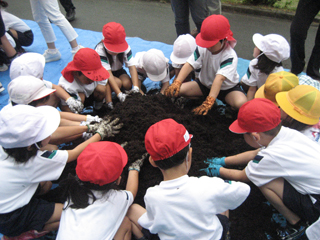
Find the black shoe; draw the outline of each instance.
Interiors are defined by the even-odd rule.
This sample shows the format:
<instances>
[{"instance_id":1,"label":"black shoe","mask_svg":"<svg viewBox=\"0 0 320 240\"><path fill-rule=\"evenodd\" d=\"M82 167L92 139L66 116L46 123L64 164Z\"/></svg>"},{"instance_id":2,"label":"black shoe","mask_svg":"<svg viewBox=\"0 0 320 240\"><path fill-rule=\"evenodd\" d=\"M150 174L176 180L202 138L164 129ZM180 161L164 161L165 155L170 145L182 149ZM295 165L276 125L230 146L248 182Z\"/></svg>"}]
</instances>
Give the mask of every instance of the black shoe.
<instances>
[{"instance_id":1,"label":"black shoe","mask_svg":"<svg viewBox=\"0 0 320 240\"><path fill-rule=\"evenodd\" d=\"M72 8L68 10L66 14L66 19L70 22L74 20L75 18L75 13L76 15L75 9Z\"/></svg>"},{"instance_id":2,"label":"black shoe","mask_svg":"<svg viewBox=\"0 0 320 240\"><path fill-rule=\"evenodd\" d=\"M303 223L301 223L298 228L288 224L287 225L285 228L277 229L277 235L280 240L291 240L304 239L305 235L305 232L308 226L307 224Z\"/></svg>"}]
</instances>

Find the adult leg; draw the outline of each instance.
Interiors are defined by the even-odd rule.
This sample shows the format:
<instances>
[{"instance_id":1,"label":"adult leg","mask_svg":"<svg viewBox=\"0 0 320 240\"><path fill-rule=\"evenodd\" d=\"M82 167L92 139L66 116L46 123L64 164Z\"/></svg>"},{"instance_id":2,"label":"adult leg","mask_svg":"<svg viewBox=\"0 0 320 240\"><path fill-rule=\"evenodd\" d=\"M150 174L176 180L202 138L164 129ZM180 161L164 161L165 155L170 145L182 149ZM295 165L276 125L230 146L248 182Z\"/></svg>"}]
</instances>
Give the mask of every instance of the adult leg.
<instances>
[{"instance_id":1,"label":"adult leg","mask_svg":"<svg viewBox=\"0 0 320 240\"><path fill-rule=\"evenodd\" d=\"M319 25L316 36L314 48L313 47L312 53L309 60L306 72L307 74L308 75L314 79L320 80L320 71L319 73L320 67L320 25ZM318 8L320 11L320 2L318 2L319 8Z\"/></svg>"},{"instance_id":2,"label":"adult leg","mask_svg":"<svg viewBox=\"0 0 320 240\"><path fill-rule=\"evenodd\" d=\"M61 5L62 5L66 12L66 19L70 22L74 20L75 18L75 8L71 0L60 0Z\"/></svg>"},{"instance_id":3,"label":"adult leg","mask_svg":"<svg viewBox=\"0 0 320 240\"><path fill-rule=\"evenodd\" d=\"M219 0L207 0L207 16L209 16L213 14L221 14L221 1Z\"/></svg>"},{"instance_id":4,"label":"adult leg","mask_svg":"<svg viewBox=\"0 0 320 240\"><path fill-rule=\"evenodd\" d=\"M184 34L190 33L189 14L189 1L187 0L171 0L171 4L172 10L174 14L175 18L175 25L177 36Z\"/></svg>"},{"instance_id":5,"label":"adult leg","mask_svg":"<svg viewBox=\"0 0 320 240\"><path fill-rule=\"evenodd\" d=\"M201 26L204 19L208 16L207 7L207 0L189 0L189 3L191 15L194 22L197 28L198 32L200 32Z\"/></svg>"},{"instance_id":6,"label":"adult leg","mask_svg":"<svg viewBox=\"0 0 320 240\"><path fill-rule=\"evenodd\" d=\"M316 6L320 3L316 0L300 0L293 20L291 24L290 30L291 46L291 55L290 53L291 61L291 72L295 74L299 74L303 71L305 64L305 41L307 37L307 33L310 26L316 15L319 11L319 8Z\"/></svg>"}]
</instances>

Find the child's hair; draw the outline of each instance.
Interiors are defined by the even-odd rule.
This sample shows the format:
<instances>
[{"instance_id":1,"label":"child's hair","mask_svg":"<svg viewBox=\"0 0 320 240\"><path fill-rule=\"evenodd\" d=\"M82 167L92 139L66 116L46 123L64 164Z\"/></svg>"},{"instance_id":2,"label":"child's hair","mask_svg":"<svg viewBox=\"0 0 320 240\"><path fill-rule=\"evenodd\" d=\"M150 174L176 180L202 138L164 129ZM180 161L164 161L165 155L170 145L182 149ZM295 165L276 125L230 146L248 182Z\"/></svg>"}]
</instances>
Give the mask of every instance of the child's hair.
<instances>
[{"instance_id":1,"label":"child's hair","mask_svg":"<svg viewBox=\"0 0 320 240\"><path fill-rule=\"evenodd\" d=\"M45 97L31 102L27 105L29 105L35 107L39 104L43 103L49 100L50 96L49 95ZM11 102L12 106L14 106L18 104L12 101Z\"/></svg>"},{"instance_id":2,"label":"child's hair","mask_svg":"<svg viewBox=\"0 0 320 240\"><path fill-rule=\"evenodd\" d=\"M157 166L161 169L165 170L179 165L185 161L187 154L189 150L189 146L187 146L180 151L171 157L162 160L154 161Z\"/></svg>"},{"instance_id":3,"label":"child's hair","mask_svg":"<svg viewBox=\"0 0 320 240\"><path fill-rule=\"evenodd\" d=\"M29 159L37 154L38 149L34 143L30 148L28 147L10 148L4 148L3 146L3 150L8 154L8 157L12 157L14 159L16 163L20 164L22 163L26 163ZM36 143L39 147L41 147L41 141Z\"/></svg>"},{"instance_id":4,"label":"child's hair","mask_svg":"<svg viewBox=\"0 0 320 240\"><path fill-rule=\"evenodd\" d=\"M5 1L0 0L0 6L4 8L6 8L8 5L9 4Z\"/></svg>"},{"instance_id":5,"label":"child's hair","mask_svg":"<svg viewBox=\"0 0 320 240\"><path fill-rule=\"evenodd\" d=\"M266 55L262 54L258 57L258 60L257 64L253 67L256 69L261 70L259 71L268 75L269 74L273 71L275 67L279 67L282 66L282 62L278 63L271 60L266 56Z\"/></svg>"},{"instance_id":6,"label":"child's hair","mask_svg":"<svg viewBox=\"0 0 320 240\"><path fill-rule=\"evenodd\" d=\"M281 121L276 127L270 130L263 132L265 134L270 136L274 136L277 135L277 134L280 130L282 126L282 125Z\"/></svg>"},{"instance_id":7,"label":"child's hair","mask_svg":"<svg viewBox=\"0 0 320 240\"><path fill-rule=\"evenodd\" d=\"M311 126L310 125L303 123L293 118L288 115L287 116L286 118L282 120L282 125L289 128L294 129L298 131L302 131L307 129Z\"/></svg>"},{"instance_id":8,"label":"child's hair","mask_svg":"<svg viewBox=\"0 0 320 240\"><path fill-rule=\"evenodd\" d=\"M62 181L61 181L60 185L64 190L63 196L67 196L67 205L63 208L65 209L69 207L74 209L78 209L85 208L95 202L97 198L92 191L93 190L99 191L103 196L106 196L109 191L114 189L117 190L119 189L116 183L114 182L101 186L88 182L81 181L77 176L73 176L69 174L68 178Z\"/></svg>"}]
</instances>

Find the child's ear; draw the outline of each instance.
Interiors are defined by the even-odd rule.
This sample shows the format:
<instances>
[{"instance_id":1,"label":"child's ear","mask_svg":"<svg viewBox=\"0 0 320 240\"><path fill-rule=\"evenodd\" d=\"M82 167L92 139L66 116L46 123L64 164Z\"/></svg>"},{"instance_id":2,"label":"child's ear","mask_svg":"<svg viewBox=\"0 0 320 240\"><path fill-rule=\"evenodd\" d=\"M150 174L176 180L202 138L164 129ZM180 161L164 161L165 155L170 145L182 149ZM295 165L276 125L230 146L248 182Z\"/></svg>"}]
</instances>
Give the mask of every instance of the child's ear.
<instances>
[{"instance_id":1,"label":"child's ear","mask_svg":"<svg viewBox=\"0 0 320 240\"><path fill-rule=\"evenodd\" d=\"M151 156L149 156L149 161L152 166L158 168L158 167L155 163Z\"/></svg>"},{"instance_id":2,"label":"child's ear","mask_svg":"<svg viewBox=\"0 0 320 240\"><path fill-rule=\"evenodd\" d=\"M261 137L259 133L255 132L250 133L252 134L253 138L255 141L259 141Z\"/></svg>"}]
</instances>

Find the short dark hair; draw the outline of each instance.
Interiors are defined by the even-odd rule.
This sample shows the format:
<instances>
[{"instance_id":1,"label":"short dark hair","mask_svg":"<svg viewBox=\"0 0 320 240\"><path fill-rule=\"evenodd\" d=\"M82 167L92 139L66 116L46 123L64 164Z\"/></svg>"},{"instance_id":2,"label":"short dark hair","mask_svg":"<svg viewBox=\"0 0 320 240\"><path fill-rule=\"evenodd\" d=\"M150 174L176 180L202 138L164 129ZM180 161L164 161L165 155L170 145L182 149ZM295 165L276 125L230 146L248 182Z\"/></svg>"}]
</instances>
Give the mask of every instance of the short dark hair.
<instances>
[{"instance_id":1,"label":"short dark hair","mask_svg":"<svg viewBox=\"0 0 320 240\"><path fill-rule=\"evenodd\" d=\"M267 74L269 74L273 71L275 67L279 67L282 66L282 62L278 63L271 60L264 54L263 54L258 57L258 61L254 68L260 70L260 72ZM261 53L263 53L262 51Z\"/></svg>"},{"instance_id":2,"label":"short dark hair","mask_svg":"<svg viewBox=\"0 0 320 240\"><path fill-rule=\"evenodd\" d=\"M265 134L271 136L276 136L280 130L282 126L281 121L276 127L270 130L263 132Z\"/></svg>"},{"instance_id":3,"label":"short dark hair","mask_svg":"<svg viewBox=\"0 0 320 240\"><path fill-rule=\"evenodd\" d=\"M179 165L185 161L187 154L189 150L189 145L188 145L180 151L174 155L166 159L155 161L154 162L159 168L163 170L167 170L168 169Z\"/></svg>"},{"instance_id":4,"label":"short dark hair","mask_svg":"<svg viewBox=\"0 0 320 240\"><path fill-rule=\"evenodd\" d=\"M24 163L25 163L30 160L29 159L37 154L38 149L34 143L29 150L28 147L12 148L4 148L3 146L3 150L11 157L14 158L15 162L19 164ZM41 141L36 144L40 147L41 145Z\"/></svg>"},{"instance_id":5,"label":"short dark hair","mask_svg":"<svg viewBox=\"0 0 320 240\"><path fill-rule=\"evenodd\" d=\"M302 123L303 122L297 121L297 120L293 118L288 115L285 119L282 120L282 125L289 128L294 129L298 131L302 131L310 127L310 125Z\"/></svg>"},{"instance_id":6,"label":"short dark hair","mask_svg":"<svg viewBox=\"0 0 320 240\"><path fill-rule=\"evenodd\" d=\"M51 95L47 95L47 96L37 100L35 100L29 103L28 105L35 107L39 104L42 103L43 103L49 100L50 96Z\"/></svg>"}]
</instances>

